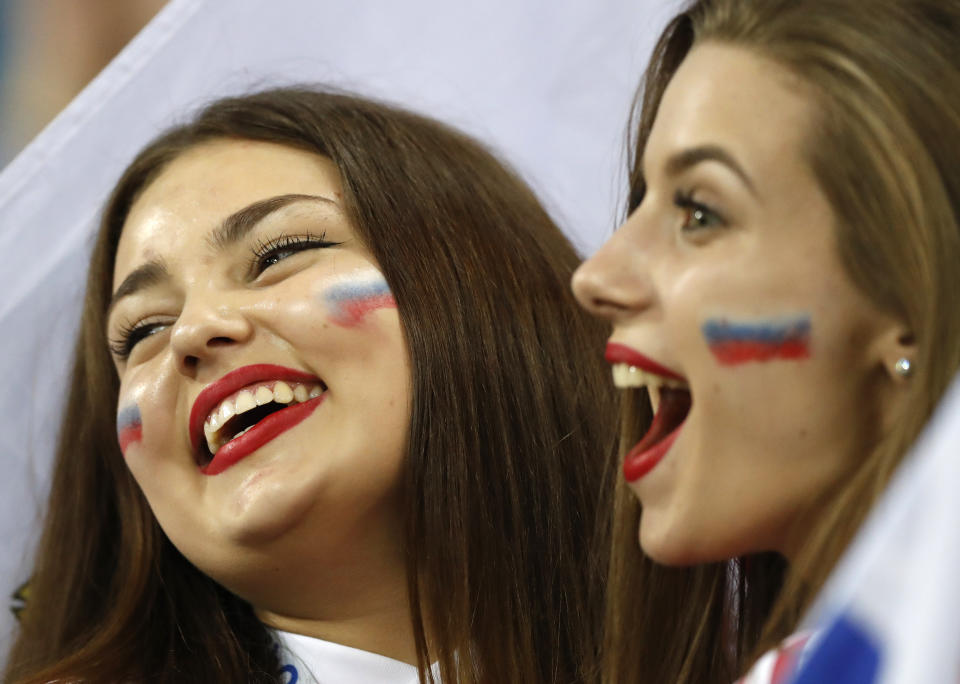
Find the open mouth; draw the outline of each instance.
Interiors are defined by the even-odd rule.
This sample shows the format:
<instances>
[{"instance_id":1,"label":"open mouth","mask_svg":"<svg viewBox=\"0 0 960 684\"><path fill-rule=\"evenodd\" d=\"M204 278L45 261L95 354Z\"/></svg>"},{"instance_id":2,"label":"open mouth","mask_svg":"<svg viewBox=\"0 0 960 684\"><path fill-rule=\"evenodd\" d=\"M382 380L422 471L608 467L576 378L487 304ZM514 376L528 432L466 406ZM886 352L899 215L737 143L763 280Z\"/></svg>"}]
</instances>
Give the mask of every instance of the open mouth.
<instances>
[{"instance_id":1,"label":"open mouth","mask_svg":"<svg viewBox=\"0 0 960 684\"><path fill-rule=\"evenodd\" d=\"M203 424L204 439L195 455L199 467L207 468L219 451L258 427L264 427L277 421L267 421L270 417L321 396L327 387L321 382L307 383L290 383L280 380L263 382L246 387L223 400L210 412Z\"/></svg>"},{"instance_id":2,"label":"open mouth","mask_svg":"<svg viewBox=\"0 0 960 684\"><path fill-rule=\"evenodd\" d=\"M326 397L327 387L318 377L299 370L273 364L254 364L235 369L203 389L194 401L189 418L189 435L195 461L201 472L208 475L218 474L309 416Z\"/></svg>"},{"instance_id":3,"label":"open mouth","mask_svg":"<svg viewBox=\"0 0 960 684\"><path fill-rule=\"evenodd\" d=\"M614 380L618 387L647 389L654 417L643 435L626 454L623 467L626 479L631 482L638 480L646 475L664 458L678 435L692 407L692 395L686 382L675 377L665 377L625 363L618 363L613 366Z\"/></svg>"}]
</instances>

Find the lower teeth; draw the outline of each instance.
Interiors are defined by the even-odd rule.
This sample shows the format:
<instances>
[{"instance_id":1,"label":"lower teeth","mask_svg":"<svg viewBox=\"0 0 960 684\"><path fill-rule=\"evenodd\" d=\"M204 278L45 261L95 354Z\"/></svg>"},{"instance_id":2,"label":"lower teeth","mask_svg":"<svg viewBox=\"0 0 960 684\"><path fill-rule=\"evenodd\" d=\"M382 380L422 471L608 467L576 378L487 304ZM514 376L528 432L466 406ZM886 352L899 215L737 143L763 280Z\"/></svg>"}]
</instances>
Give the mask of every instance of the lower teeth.
<instances>
[{"instance_id":1,"label":"lower teeth","mask_svg":"<svg viewBox=\"0 0 960 684\"><path fill-rule=\"evenodd\" d=\"M232 437L230 441L232 441L241 436L254 427L254 425L252 425L242 430Z\"/></svg>"}]
</instances>

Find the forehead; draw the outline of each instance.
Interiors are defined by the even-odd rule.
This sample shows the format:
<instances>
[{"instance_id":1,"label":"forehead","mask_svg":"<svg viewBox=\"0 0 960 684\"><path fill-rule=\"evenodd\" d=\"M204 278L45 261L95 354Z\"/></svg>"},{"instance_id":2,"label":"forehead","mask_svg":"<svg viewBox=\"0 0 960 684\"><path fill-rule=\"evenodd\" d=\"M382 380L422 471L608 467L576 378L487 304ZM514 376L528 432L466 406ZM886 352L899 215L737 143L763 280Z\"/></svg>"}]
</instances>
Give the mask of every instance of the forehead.
<instances>
[{"instance_id":1,"label":"forehead","mask_svg":"<svg viewBox=\"0 0 960 684\"><path fill-rule=\"evenodd\" d=\"M767 167L798 159L809 128L812 111L812 90L797 76L773 61L745 48L707 41L693 48L671 80L663 96L645 153L646 160L661 159L681 149L707 145L721 145L762 177Z\"/></svg>"},{"instance_id":2,"label":"forehead","mask_svg":"<svg viewBox=\"0 0 960 684\"><path fill-rule=\"evenodd\" d=\"M272 143L227 140L205 143L188 150L169 163L155 180L146 187L131 208L124 225L117 251L114 275L114 288L124 275L140 263L160 257L167 257L185 249L196 250L209 233L231 214L257 201L285 194L322 195L340 203L342 187L338 170L330 159L316 154Z\"/></svg>"}]
</instances>

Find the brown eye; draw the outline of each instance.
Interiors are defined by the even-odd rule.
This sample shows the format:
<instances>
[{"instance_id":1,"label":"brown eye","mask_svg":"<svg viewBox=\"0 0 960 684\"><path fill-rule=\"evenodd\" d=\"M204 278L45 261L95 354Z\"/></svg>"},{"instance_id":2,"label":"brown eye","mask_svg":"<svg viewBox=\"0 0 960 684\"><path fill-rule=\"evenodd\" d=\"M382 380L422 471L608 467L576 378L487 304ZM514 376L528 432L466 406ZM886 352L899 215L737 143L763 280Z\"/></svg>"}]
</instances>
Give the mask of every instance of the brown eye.
<instances>
[{"instance_id":1,"label":"brown eye","mask_svg":"<svg viewBox=\"0 0 960 684\"><path fill-rule=\"evenodd\" d=\"M688 230L711 227L720 224L719 218L702 208L696 208L694 209L688 209L685 218L683 227Z\"/></svg>"},{"instance_id":2,"label":"brown eye","mask_svg":"<svg viewBox=\"0 0 960 684\"><path fill-rule=\"evenodd\" d=\"M683 211L683 221L680 229L687 231L693 231L725 226L725 222L719 214L703 203L695 201L689 196L678 191L674 198L674 204Z\"/></svg>"}]
</instances>

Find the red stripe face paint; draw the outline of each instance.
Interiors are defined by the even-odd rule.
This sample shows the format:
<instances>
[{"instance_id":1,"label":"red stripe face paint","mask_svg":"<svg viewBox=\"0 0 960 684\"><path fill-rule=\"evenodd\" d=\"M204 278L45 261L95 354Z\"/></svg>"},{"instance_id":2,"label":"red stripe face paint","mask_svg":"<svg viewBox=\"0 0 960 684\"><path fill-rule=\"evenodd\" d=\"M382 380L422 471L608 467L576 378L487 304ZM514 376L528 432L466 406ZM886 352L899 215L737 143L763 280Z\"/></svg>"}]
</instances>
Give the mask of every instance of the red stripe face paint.
<instances>
[{"instance_id":1,"label":"red stripe face paint","mask_svg":"<svg viewBox=\"0 0 960 684\"><path fill-rule=\"evenodd\" d=\"M800 316L795 318L764 322L737 322L726 319L710 319L702 325L703 334L711 351L721 365L736 365L752 362L763 362L775 360L802 360L810 357L809 345L811 326L809 316Z\"/></svg>"},{"instance_id":2,"label":"red stripe face paint","mask_svg":"<svg viewBox=\"0 0 960 684\"><path fill-rule=\"evenodd\" d=\"M117 419L117 435L121 451L125 454L129 446L133 443L141 441L142 437L142 422L140 410L135 403L120 410Z\"/></svg>"},{"instance_id":3,"label":"red stripe face paint","mask_svg":"<svg viewBox=\"0 0 960 684\"><path fill-rule=\"evenodd\" d=\"M387 308L396 308L396 302L386 282L380 277L364 281L354 281L341 283L330 288L325 291L323 298L331 312L331 317L336 324L345 327L354 327L361 324L369 313L378 309Z\"/></svg>"}]
</instances>

